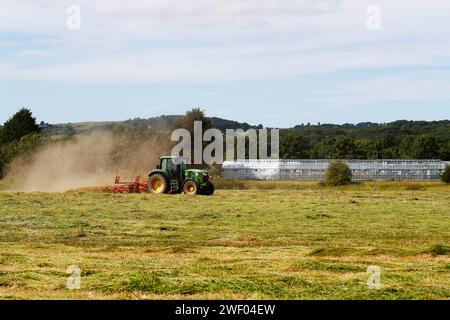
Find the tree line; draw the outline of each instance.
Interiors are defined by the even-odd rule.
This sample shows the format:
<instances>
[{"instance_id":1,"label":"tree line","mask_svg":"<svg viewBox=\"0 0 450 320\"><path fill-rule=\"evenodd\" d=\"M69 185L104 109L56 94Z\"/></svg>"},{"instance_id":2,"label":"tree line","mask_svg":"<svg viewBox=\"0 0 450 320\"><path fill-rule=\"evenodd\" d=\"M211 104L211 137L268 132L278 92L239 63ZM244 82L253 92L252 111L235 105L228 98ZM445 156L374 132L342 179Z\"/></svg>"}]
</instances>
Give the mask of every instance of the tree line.
<instances>
[{"instance_id":1,"label":"tree line","mask_svg":"<svg viewBox=\"0 0 450 320\"><path fill-rule=\"evenodd\" d=\"M335 124L299 125L293 128L280 130L280 158L285 159L433 159L450 160L450 120L436 121L407 121L403 120L385 124L380 124L368 122L353 124L333 125ZM202 121L204 130L211 128L219 128L224 132L226 128L231 129L241 128L245 130L250 129L261 129L263 125L253 126L246 123L242 123L216 118L208 118L200 108L195 108L173 122L172 128L185 128L193 132L193 121ZM247 147L248 152L248 141L246 141Z\"/></svg>"},{"instance_id":2,"label":"tree line","mask_svg":"<svg viewBox=\"0 0 450 320\"><path fill-rule=\"evenodd\" d=\"M340 125L301 125L294 128L281 130L280 139L280 157L286 159L410 159L433 159L450 160L450 120L428 122L424 121L398 121L386 124L364 123L354 125L350 124Z\"/></svg>"},{"instance_id":3,"label":"tree line","mask_svg":"<svg viewBox=\"0 0 450 320\"><path fill-rule=\"evenodd\" d=\"M336 125L332 124L303 124L287 129L280 129L280 158L285 159L438 159L450 161L450 120L434 121L403 121L381 124L366 122L365 123ZM54 135L70 137L77 134L71 125L53 125L42 122L38 125L30 110L22 108L4 123L0 128L0 177L4 177L8 165L16 157L31 157L35 148L52 140L48 139ZM208 118L202 109L194 108L183 116L163 116L146 120L137 118L116 124L108 123L99 128L103 130L110 130L114 132L126 128L159 136L158 140L163 141L165 135L170 141L170 130L177 128L193 129L193 121L202 121L204 130L213 127L223 131L231 126L232 129L262 129L262 125L253 126L245 123L217 118Z\"/></svg>"}]
</instances>

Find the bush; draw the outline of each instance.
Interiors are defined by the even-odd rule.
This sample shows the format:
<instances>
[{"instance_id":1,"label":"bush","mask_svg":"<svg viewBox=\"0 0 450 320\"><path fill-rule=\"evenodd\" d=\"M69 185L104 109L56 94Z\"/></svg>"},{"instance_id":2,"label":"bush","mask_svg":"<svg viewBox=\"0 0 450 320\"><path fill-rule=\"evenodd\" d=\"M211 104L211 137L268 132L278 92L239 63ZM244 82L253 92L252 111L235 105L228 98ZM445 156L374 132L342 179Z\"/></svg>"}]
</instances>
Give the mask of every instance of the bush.
<instances>
[{"instance_id":1,"label":"bush","mask_svg":"<svg viewBox=\"0 0 450 320\"><path fill-rule=\"evenodd\" d=\"M326 184L333 186L339 185L343 185L351 183L352 175L351 171L348 165L345 163L341 161L333 161L335 162L331 162L326 173Z\"/></svg>"},{"instance_id":2,"label":"bush","mask_svg":"<svg viewBox=\"0 0 450 320\"><path fill-rule=\"evenodd\" d=\"M442 181L446 183L450 183L450 166L447 166L443 173L441 177Z\"/></svg>"}]
</instances>

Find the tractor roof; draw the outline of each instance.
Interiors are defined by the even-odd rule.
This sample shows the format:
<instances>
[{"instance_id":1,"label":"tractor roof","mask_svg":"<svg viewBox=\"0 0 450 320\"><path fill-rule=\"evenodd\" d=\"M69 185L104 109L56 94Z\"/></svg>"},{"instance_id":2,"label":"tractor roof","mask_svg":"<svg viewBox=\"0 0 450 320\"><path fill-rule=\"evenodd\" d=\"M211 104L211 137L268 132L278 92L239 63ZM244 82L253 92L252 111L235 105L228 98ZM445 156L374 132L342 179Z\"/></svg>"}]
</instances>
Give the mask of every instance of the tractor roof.
<instances>
[{"instance_id":1,"label":"tractor roof","mask_svg":"<svg viewBox=\"0 0 450 320\"><path fill-rule=\"evenodd\" d=\"M165 158L176 159L180 158L184 158L186 157L178 156L160 156L161 159Z\"/></svg>"}]
</instances>

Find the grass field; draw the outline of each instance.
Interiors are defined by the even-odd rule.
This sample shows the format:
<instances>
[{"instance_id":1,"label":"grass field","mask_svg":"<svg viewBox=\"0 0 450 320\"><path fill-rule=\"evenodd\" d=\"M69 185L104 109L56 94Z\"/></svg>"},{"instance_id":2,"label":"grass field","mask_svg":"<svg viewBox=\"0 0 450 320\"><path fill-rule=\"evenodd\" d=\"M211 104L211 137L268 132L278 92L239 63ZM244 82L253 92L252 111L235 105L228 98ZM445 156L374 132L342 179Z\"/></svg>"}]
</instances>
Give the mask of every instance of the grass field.
<instances>
[{"instance_id":1,"label":"grass field","mask_svg":"<svg viewBox=\"0 0 450 320\"><path fill-rule=\"evenodd\" d=\"M53 194L0 192L0 297L10 299L74 298L79 299L116 298L135 299L199 298L278 299L450 299L450 186L439 183L415 183L393 182L378 183L373 191L372 182L336 188L321 187L311 182L221 182L218 187L231 189L235 186L241 190L218 190L213 197L188 197L183 195L155 196L146 194L130 195L115 195L87 190ZM74 264L81 268L81 290L66 289L67 267ZM368 289L366 269L371 265L381 266L382 289Z\"/></svg>"}]
</instances>

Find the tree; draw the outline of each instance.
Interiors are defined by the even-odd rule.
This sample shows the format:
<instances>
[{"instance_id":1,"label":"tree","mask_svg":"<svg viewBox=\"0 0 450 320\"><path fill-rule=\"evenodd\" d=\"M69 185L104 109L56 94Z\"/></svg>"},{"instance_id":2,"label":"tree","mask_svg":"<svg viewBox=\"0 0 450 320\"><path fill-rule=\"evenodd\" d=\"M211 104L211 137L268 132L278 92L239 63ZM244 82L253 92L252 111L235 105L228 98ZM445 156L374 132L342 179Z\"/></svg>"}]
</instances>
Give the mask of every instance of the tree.
<instances>
[{"instance_id":1,"label":"tree","mask_svg":"<svg viewBox=\"0 0 450 320\"><path fill-rule=\"evenodd\" d=\"M399 152L401 158L404 159L411 159L414 157L413 154L413 146L415 139L415 137L411 135L406 135L408 136L404 136L400 143Z\"/></svg>"},{"instance_id":2,"label":"tree","mask_svg":"<svg viewBox=\"0 0 450 320\"><path fill-rule=\"evenodd\" d=\"M192 110L187 112L184 116L176 121L173 126L173 129L185 129L189 131L191 136L191 157L194 157L195 152L194 151L194 121L202 121L202 138L204 132L212 127L212 123L210 119L206 116L204 111L199 108L193 108ZM208 143L206 142L202 142L202 154L204 149ZM202 162L204 160L202 155ZM174 145L177 143L175 141Z\"/></svg>"},{"instance_id":3,"label":"tree","mask_svg":"<svg viewBox=\"0 0 450 320\"><path fill-rule=\"evenodd\" d=\"M8 165L16 158L21 158L25 162L30 162L34 151L45 142L45 140L40 133L31 133L31 134L24 136L19 140L11 143L7 145L0 147L0 178L4 176L6 173Z\"/></svg>"},{"instance_id":4,"label":"tree","mask_svg":"<svg viewBox=\"0 0 450 320\"><path fill-rule=\"evenodd\" d=\"M353 139L349 137L342 135L337 135L339 136L329 138L317 143L313 148L312 153L312 158L340 159L351 159L356 157L356 150L357 148Z\"/></svg>"},{"instance_id":5,"label":"tree","mask_svg":"<svg viewBox=\"0 0 450 320\"><path fill-rule=\"evenodd\" d=\"M371 148L371 144L370 140L366 139L359 139L355 141L355 159L368 159L370 150Z\"/></svg>"},{"instance_id":6,"label":"tree","mask_svg":"<svg viewBox=\"0 0 450 320\"><path fill-rule=\"evenodd\" d=\"M441 177L441 180L446 183L450 183L450 166L446 166L446 168L443 173Z\"/></svg>"},{"instance_id":7,"label":"tree","mask_svg":"<svg viewBox=\"0 0 450 320\"><path fill-rule=\"evenodd\" d=\"M351 181L352 177L352 173L348 165L345 163L341 161L334 161L330 163L326 173L326 182L327 184L332 186L349 184Z\"/></svg>"},{"instance_id":8,"label":"tree","mask_svg":"<svg viewBox=\"0 0 450 320\"><path fill-rule=\"evenodd\" d=\"M413 158L418 159L435 159L439 158L440 154L440 148L438 139L432 135L422 135L417 137L416 137L414 142L412 146L412 152Z\"/></svg>"},{"instance_id":9,"label":"tree","mask_svg":"<svg viewBox=\"0 0 450 320\"><path fill-rule=\"evenodd\" d=\"M440 153L440 159L444 161L449 161L450 159L450 141L446 144L442 144L441 150Z\"/></svg>"},{"instance_id":10,"label":"tree","mask_svg":"<svg viewBox=\"0 0 450 320\"><path fill-rule=\"evenodd\" d=\"M11 160L18 155L23 153L27 150L33 148L40 138L40 127L37 125L36 120L29 109L22 108L7 121L4 124L0 129L0 178L4 176L6 167Z\"/></svg>"},{"instance_id":11,"label":"tree","mask_svg":"<svg viewBox=\"0 0 450 320\"><path fill-rule=\"evenodd\" d=\"M5 145L19 140L23 137L30 134L35 133L40 133L40 128L32 114L29 109L22 108L7 121L4 124L4 125L0 131L0 143Z\"/></svg>"},{"instance_id":12,"label":"tree","mask_svg":"<svg viewBox=\"0 0 450 320\"><path fill-rule=\"evenodd\" d=\"M302 135L296 131L292 131L280 137L280 154L281 158L286 159L301 159L308 158L307 150L307 146L304 139Z\"/></svg>"},{"instance_id":13,"label":"tree","mask_svg":"<svg viewBox=\"0 0 450 320\"><path fill-rule=\"evenodd\" d=\"M0 148L0 178L2 178L5 174L5 169L7 162L6 155L3 150L3 148Z\"/></svg>"},{"instance_id":14,"label":"tree","mask_svg":"<svg viewBox=\"0 0 450 320\"><path fill-rule=\"evenodd\" d=\"M340 159L350 159L355 158L355 153L356 147L354 142L352 138L345 136L338 136L335 141L335 146L334 144L335 152L335 157L333 158Z\"/></svg>"},{"instance_id":15,"label":"tree","mask_svg":"<svg viewBox=\"0 0 450 320\"><path fill-rule=\"evenodd\" d=\"M372 141L372 145L369 154L369 158L374 159L389 159L398 158L398 144L395 137L392 134L384 133L379 137Z\"/></svg>"},{"instance_id":16,"label":"tree","mask_svg":"<svg viewBox=\"0 0 450 320\"><path fill-rule=\"evenodd\" d=\"M202 125L203 131L205 131L211 128L212 126L211 120L207 117L206 116L204 111L199 108L194 108L190 111L186 112L186 114L181 118L176 121L173 127L173 129L178 129L182 128L186 129L190 132L193 137L194 134L194 122L197 121L201 121Z\"/></svg>"},{"instance_id":17,"label":"tree","mask_svg":"<svg viewBox=\"0 0 450 320\"><path fill-rule=\"evenodd\" d=\"M307 142L309 158L354 158L361 159L400 158L404 159L423 158L430 158L450 161L450 120L442 120L440 121L397 121L390 123L378 124L374 123L346 124L341 125L331 124L311 125L313 126L298 125L293 128L282 130L282 136L295 131ZM428 140L417 138L421 136L431 136L435 137Z\"/></svg>"}]
</instances>

